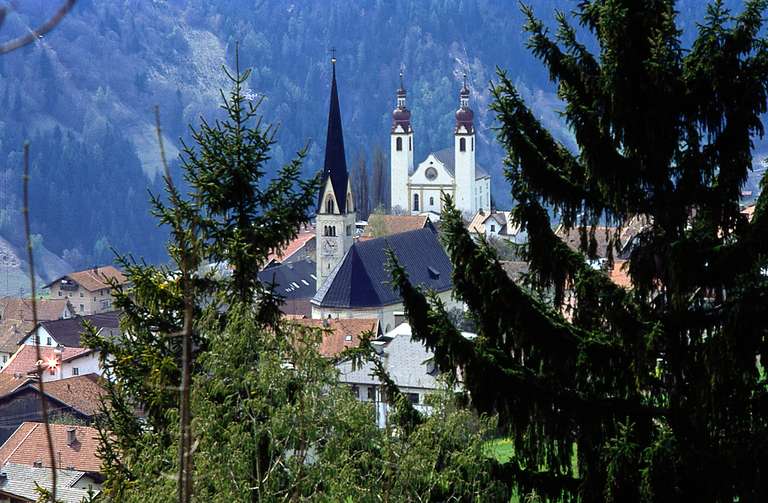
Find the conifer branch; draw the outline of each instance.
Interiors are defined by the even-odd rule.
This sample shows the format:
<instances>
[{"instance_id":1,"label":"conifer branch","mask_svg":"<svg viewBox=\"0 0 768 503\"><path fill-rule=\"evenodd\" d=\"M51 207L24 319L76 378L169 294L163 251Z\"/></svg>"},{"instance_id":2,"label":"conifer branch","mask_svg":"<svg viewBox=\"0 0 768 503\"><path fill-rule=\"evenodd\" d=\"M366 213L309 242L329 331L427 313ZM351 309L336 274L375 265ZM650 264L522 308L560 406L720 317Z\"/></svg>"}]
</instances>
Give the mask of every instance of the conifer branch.
<instances>
[{"instance_id":1,"label":"conifer branch","mask_svg":"<svg viewBox=\"0 0 768 503\"><path fill-rule=\"evenodd\" d=\"M56 27L74 6L77 0L65 0L54 15L49 19L38 27L32 30L28 33L20 37L11 40L0 45L0 55L13 51L29 44L42 37ZM0 6L0 28L7 14L6 8Z\"/></svg>"}]
</instances>

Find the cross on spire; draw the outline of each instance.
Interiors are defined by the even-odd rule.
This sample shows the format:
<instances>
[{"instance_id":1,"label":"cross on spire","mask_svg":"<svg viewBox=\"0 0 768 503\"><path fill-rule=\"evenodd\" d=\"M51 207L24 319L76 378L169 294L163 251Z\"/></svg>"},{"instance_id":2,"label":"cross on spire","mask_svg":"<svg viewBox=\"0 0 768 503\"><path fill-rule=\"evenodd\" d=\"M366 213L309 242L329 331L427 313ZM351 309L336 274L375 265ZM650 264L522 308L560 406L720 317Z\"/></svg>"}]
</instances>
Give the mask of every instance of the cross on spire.
<instances>
[{"instance_id":1,"label":"cross on spire","mask_svg":"<svg viewBox=\"0 0 768 503\"><path fill-rule=\"evenodd\" d=\"M334 66L336 62L336 48L334 47L330 47L332 48L328 51L331 53L331 62Z\"/></svg>"}]
</instances>

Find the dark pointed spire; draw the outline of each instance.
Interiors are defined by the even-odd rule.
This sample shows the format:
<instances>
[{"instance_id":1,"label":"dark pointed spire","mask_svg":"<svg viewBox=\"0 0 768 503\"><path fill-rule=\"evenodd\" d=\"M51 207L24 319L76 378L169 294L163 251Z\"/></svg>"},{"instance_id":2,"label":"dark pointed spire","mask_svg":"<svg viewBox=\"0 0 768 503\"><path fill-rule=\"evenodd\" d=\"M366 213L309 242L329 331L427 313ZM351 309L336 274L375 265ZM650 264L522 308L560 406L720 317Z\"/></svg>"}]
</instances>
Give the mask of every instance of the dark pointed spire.
<instances>
[{"instance_id":1,"label":"dark pointed spire","mask_svg":"<svg viewBox=\"0 0 768 503\"><path fill-rule=\"evenodd\" d=\"M344 143L335 69L336 60L335 53L331 60L332 66L332 76L331 93L325 154L322 182L318 202L318 213L322 208L322 198L328 178L330 178L340 213L346 213L346 197L348 181L348 174L345 156Z\"/></svg>"}]
</instances>

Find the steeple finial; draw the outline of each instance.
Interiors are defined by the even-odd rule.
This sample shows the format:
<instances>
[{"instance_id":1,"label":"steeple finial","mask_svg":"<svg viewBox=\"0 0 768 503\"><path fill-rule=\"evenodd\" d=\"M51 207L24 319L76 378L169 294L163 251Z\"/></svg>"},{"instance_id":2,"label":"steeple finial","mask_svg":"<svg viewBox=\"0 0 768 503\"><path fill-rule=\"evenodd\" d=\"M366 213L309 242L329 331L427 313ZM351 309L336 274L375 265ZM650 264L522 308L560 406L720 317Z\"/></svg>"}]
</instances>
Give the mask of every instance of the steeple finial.
<instances>
[{"instance_id":1,"label":"steeple finial","mask_svg":"<svg viewBox=\"0 0 768 503\"><path fill-rule=\"evenodd\" d=\"M400 80L400 88L404 90L404 74L402 68L401 69L399 74Z\"/></svg>"},{"instance_id":2,"label":"steeple finial","mask_svg":"<svg viewBox=\"0 0 768 503\"><path fill-rule=\"evenodd\" d=\"M332 71L334 79L335 79L335 75L336 55L336 48L334 47L330 47L332 48L328 51L331 53L331 57Z\"/></svg>"}]
</instances>

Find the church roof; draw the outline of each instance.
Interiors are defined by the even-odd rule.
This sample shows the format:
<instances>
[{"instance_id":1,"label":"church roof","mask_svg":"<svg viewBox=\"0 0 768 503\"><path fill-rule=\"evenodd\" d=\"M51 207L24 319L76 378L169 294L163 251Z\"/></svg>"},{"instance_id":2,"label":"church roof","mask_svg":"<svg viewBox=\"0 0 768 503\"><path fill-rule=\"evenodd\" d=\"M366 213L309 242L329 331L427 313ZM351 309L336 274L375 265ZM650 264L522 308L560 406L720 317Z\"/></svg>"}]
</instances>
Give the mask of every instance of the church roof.
<instances>
[{"instance_id":1,"label":"church roof","mask_svg":"<svg viewBox=\"0 0 768 503\"><path fill-rule=\"evenodd\" d=\"M376 307L394 304L401 301L399 294L391 286L391 275L387 267L387 250L392 249L401 265L405 268L412 283L417 286L441 292L452 288L452 266L433 229L425 228L355 243L319 289L312 302L323 307L350 308Z\"/></svg>"},{"instance_id":2,"label":"church roof","mask_svg":"<svg viewBox=\"0 0 768 503\"><path fill-rule=\"evenodd\" d=\"M285 299L300 299L304 298L309 299L314 295L316 288L315 274L316 270L316 266L315 262L309 259L305 259L289 263L286 263L269 267L259 272L258 277L261 282L267 284L274 284L274 293L279 295Z\"/></svg>"},{"instance_id":3,"label":"church roof","mask_svg":"<svg viewBox=\"0 0 768 503\"><path fill-rule=\"evenodd\" d=\"M444 166L450 175L450 176L455 177L455 156L454 147L448 147L432 153ZM476 164L475 170L476 172L476 179L480 179L489 177L488 171Z\"/></svg>"},{"instance_id":4,"label":"church roof","mask_svg":"<svg viewBox=\"0 0 768 503\"><path fill-rule=\"evenodd\" d=\"M348 182L348 174L345 156L342 126L339 101L337 87L334 60L332 81L325 156L321 188L318 197L318 212L322 206L322 198L328 178L330 178L339 211L343 214L346 210L346 197Z\"/></svg>"}]
</instances>

